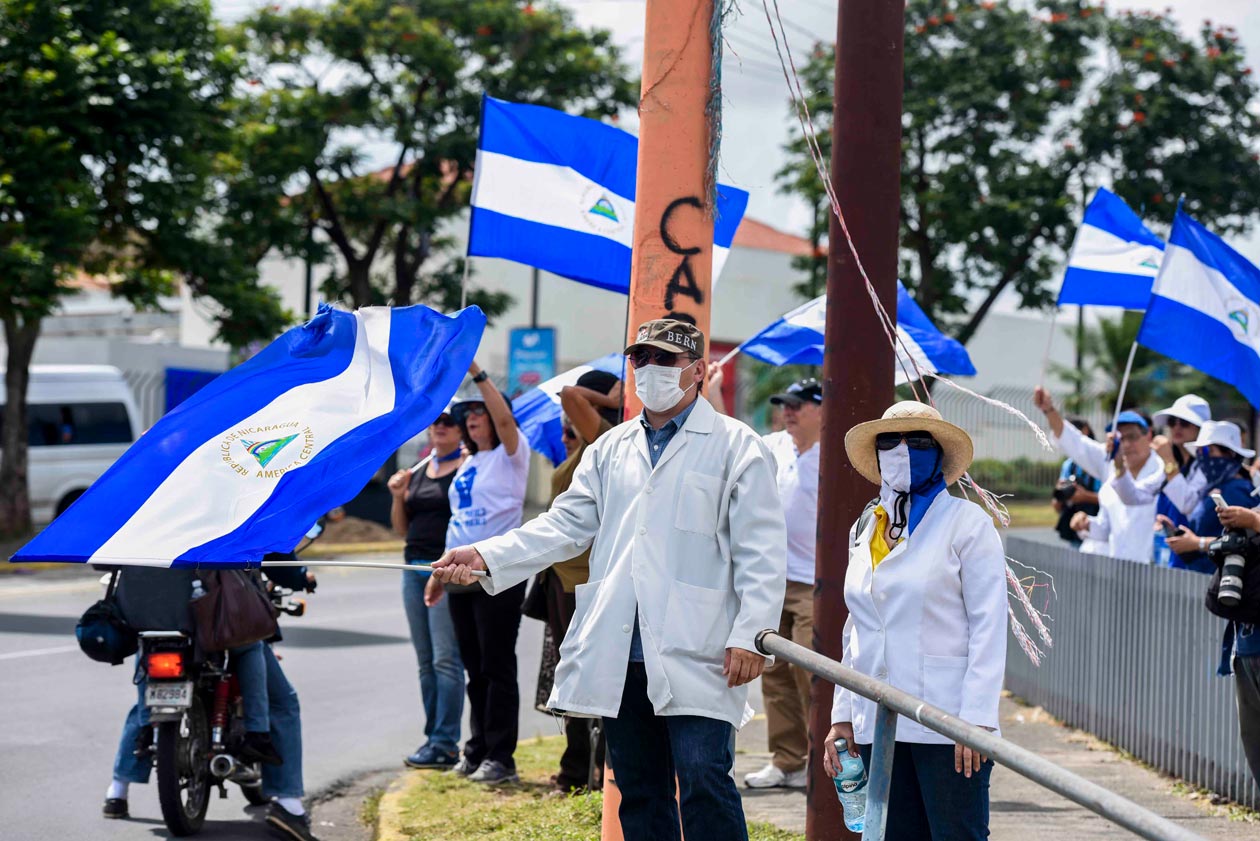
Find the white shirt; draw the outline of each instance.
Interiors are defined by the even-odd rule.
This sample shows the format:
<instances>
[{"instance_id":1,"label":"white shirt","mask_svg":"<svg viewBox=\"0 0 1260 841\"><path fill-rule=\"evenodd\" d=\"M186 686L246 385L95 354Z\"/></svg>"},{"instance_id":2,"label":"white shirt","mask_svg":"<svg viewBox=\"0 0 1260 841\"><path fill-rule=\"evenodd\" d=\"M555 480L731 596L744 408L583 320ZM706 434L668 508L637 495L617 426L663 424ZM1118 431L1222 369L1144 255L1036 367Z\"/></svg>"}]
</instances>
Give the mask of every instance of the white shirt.
<instances>
[{"instance_id":1,"label":"white shirt","mask_svg":"<svg viewBox=\"0 0 1260 841\"><path fill-rule=\"evenodd\" d=\"M590 581L575 588L575 616L561 645L549 707L589 716L618 716L637 608L650 701L657 715L697 715L741 725L748 686L729 688L722 672L727 647L755 651L755 637L762 629L779 627L785 586L786 532L775 483L775 460L757 434L741 422L718 414L702 396L652 468L643 427L637 418L602 435L584 454L568 491L558 497L547 512L510 533L475 544L492 575L478 581L491 594L513 586L554 563L571 558L590 546Z\"/></svg>"},{"instance_id":2,"label":"white shirt","mask_svg":"<svg viewBox=\"0 0 1260 841\"><path fill-rule=\"evenodd\" d=\"M817 442L803 453L799 453L793 440L787 430L764 435L763 440L770 449L777 463L777 483L787 531L787 580L813 585L816 577L815 561L820 447Z\"/></svg>"},{"instance_id":3,"label":"white shirt","mask_svg":"<svg viewBox=\"0 0 1260 841\"><path fill-rule=\"evenodd\" d=\"M872 569L870 541L877 520L872 516L862 533L850 532L849 562L843 589L849 614L843 630L843 664L904 691L970 723L998 729L998 709L1005 669L1008 613L1006 563L1001 539L988 514L976 504L943 492L937 495L913 533L895 545L876 569ZM873 743L877 703L838 686L833 696L832 723L852 722L858 744ZM947 745L952 740L903 716L897 720L896 741Z\"/></svg>"},{"instance_id":4,"label":"white shirt","mask_svg":"<svg viewBox=\"0 0 1260 841\"><path fill-rule=\"evenodd\" d=\"M1072 424L1064 423L1062 434L1056 441L1061 451L1088 473L1104 482L1099 492L1099 515L1089 518L1089 528L1083 532L1082 553L1103 555L1143 563L1151 563L1153 554L1156 499L1152 497L1137 504L1126 504L1117 490L1113 464L1108 457L1107 447L1104 443L1085 438ZM1143 486L1151 481L1162 481L1164 463L1152 453L1137 472L1136 483Z\"/></svg>"},{"instance_id":5,"label":"white shirt","mask_svg":"<svg viewBox=\"0 0 1260 841\"><path fill-rule=\"evenodd\" d=\"M516 453L509 456L501 443L490 451L481 451L466 458L457 471L448 492L452 515L448 525L446 543L448 547L460 546L504 533L520 525L523 517L523 505L527 484L531 450L523 434L519 434Z\"/></svg>"}]
</instances>

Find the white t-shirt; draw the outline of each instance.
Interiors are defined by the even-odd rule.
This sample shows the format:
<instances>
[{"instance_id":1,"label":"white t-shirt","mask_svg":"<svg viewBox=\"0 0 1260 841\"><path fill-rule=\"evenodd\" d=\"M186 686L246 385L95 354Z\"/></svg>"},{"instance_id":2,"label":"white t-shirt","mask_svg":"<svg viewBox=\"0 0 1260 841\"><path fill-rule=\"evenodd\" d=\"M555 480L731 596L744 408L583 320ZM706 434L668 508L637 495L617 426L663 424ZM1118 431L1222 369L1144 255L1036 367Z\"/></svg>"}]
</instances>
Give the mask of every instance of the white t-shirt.
<instances>
[{"instance_id":1,"label":"white t-shirt","mask_svg":"<svg viewBox=\"0 0 1260 841\"><path fill-rule=\"evenodd\" d=\"M453 548L503 534L521 525L531 451L523 433L520 433L516 453L510 457L502 444L489 451L481 451L467 458L457 471L448 493L452 514L447 531L446 546Z\"/></svg>"},{"instance_id":2,"label":"white t-shirt","mask_svg":"<svg viewBox=\"0 0 1260 841\"><path fill-rule=\"evenodd\" d=\"M781 431L762 437L771 450L777 462L777 483L787 529L787 580L812 585L815 581L815 556L816 544L820 445L816 443L803 453L799 453L789 433Z\"/></svg>"}]
</instances>

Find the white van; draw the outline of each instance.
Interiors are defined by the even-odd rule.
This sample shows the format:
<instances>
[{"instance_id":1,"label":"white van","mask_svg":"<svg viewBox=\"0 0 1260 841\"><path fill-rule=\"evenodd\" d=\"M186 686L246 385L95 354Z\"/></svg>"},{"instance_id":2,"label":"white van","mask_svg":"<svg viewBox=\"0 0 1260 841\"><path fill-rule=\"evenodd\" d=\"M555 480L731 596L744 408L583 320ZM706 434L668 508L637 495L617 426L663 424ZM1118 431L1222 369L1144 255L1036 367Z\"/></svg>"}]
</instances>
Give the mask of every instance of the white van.
<instances>
[{"instance_id":1,"label":"white van","mask_svg":"<svg viewBox=\"0 0 1260 841\"><path fill-rule=\"evenodd\" d=\"M29 487L33 521L42 525L62 512L125 451L141 432L140 417L129 385L118 368L102 365L34 365L31 370L28 398Z\"/></svg>"}]
</instances>

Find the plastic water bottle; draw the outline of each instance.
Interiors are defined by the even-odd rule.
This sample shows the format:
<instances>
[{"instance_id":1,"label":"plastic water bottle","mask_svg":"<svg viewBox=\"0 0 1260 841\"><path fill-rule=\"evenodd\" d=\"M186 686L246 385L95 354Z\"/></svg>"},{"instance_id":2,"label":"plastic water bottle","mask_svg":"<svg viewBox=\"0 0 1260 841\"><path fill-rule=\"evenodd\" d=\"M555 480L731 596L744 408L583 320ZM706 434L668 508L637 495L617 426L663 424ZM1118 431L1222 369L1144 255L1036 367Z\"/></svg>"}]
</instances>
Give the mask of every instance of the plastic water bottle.
<instances>
[{"instance_id":1,"label":"plastic water bottle","mask_svg":"<svg viewBox=\"0 0 1260 841\"><path fill-rule=\"evenodd\" d=\"M840 758L840 774L833 779L837 794L842 806L845 825L851 832L860 833L864 830L864 821L866 802L866 788L868 780L864 764L861 758L849 756L846 739L836 741L836 748Z\"/></svg>"},{"instance_id":2,"label":"plastic water bottle","mask_svg":"<svg viewBox=\"0 0 1260 841\"><path fill-rule=\"evenodd\" d=\"M205 596L206 592L200 579L194 579L192 582L192 587L191 600L196 600Z\"/></svg>"}]
</instances>

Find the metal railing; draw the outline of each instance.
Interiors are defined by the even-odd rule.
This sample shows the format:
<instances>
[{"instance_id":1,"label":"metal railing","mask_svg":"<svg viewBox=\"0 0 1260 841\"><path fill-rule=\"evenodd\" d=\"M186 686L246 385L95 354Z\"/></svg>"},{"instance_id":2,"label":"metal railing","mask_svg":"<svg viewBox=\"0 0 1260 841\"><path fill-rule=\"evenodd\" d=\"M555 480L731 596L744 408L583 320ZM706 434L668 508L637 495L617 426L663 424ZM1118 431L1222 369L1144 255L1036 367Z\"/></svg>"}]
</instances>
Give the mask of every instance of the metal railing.
<instances>
[{"instance_id":1,"label":"metal railing","mask_svg":"<svg viewBox=\"0 0 1260 841\"><path fill-rule=\"evenodd\" d=\"M879 704L868 774L866 820L862 841L881 841L884 837L894 749L896 717L901 714L976 751L1141 837L1155 841L1205 841L1200 836L997 735L966 722L907 693L848 668L820 654L789 641L771 629L760 632L755 643L762 654L773 655Z\"/></svg>"},{"instance_id":2,"label":"metal railing","mask_svg":"<svg viewBox=\"0 0 1260 841\"><path fill-rule=\"evenodd\" d=\"M1013 535L1007 540L1008 555L1052 578L1056 596L1050 607L1054 646L1040 667L1033 667L1014 645L1009 650L1005 684L1010 691L1068 724L1091 733L1167 773L1251 808L1260 808L1260 791L1248 768L1239 729L1234 680L1216 675L1225 621L1208 613L1203 604L1209 577L1199 573L1082 554L1063 544L1048 544Z\"/></svg>"}]
</instances>

